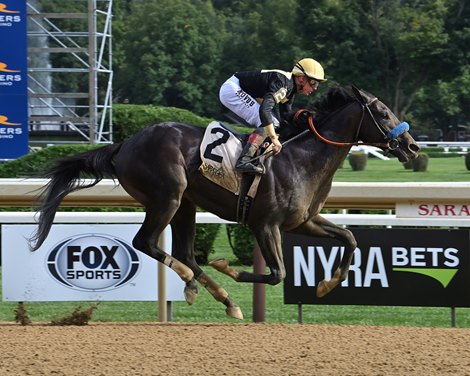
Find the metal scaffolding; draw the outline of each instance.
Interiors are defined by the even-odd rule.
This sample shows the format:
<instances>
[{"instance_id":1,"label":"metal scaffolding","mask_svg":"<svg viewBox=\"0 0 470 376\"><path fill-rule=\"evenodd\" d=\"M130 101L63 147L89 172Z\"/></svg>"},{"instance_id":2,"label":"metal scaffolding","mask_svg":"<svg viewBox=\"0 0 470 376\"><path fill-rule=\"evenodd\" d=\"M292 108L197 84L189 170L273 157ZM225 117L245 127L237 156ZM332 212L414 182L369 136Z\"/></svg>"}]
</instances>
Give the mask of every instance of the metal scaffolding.
<instances>
[{"instance_id":1,"label":"metal scaffolding","mask_svg":"<svg viewBox=\"0 0 470 376\"><path fill-rule=\"evenodd\" d=\"M112 143L112 81L113 77L112 62L112 0L77 0L57 3L53 12L44 11L40 0L27 0L28 22L28 94L30 146L46 144L83 143Z\"/></svg>"}]
</instances>

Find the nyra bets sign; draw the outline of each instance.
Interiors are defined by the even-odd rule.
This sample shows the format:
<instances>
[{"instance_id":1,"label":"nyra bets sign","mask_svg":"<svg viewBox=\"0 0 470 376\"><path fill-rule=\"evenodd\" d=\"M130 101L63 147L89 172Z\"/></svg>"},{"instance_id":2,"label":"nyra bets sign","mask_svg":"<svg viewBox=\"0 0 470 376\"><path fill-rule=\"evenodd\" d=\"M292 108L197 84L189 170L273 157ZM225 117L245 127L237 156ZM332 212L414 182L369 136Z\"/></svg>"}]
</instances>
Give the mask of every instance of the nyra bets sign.
<instances>
[{"instance_id":1,"label":"nyra bets sign","mask_svg":"<svg viewBox=\"0 0 470 376\"><path fill-rule=\"evenodd\" d=\"M466 230L400 229L352 229L358 243L351 265L348 278L323 298L316 298L316 287L321 280L331 278L344 251L342 243L329 239L317 238L288 234L284 234L284 258L287 274L284 285L285 304L326 304L381 305L470 307L470 232Z\"/></svg>"},{"instance_id":2,"label":"nyra bets sign","mask_svg":"<svg viewBox=\"0 0 470 376\"><path fill-rule=\"evenodd\" d=\"M131 244L134 236L140 226L127 224L99 225L53 225L50 234L42 246L36 252L30 252L26 239L31 236L37 226L31 225L2 225L2 259L3 301L81 301L94 300L143 301L156 301L158 288L158 269L156 261L134 249ZM184 283L172 270L166 268L167 300L183 300Z\"/></svg>"}]
</instances>

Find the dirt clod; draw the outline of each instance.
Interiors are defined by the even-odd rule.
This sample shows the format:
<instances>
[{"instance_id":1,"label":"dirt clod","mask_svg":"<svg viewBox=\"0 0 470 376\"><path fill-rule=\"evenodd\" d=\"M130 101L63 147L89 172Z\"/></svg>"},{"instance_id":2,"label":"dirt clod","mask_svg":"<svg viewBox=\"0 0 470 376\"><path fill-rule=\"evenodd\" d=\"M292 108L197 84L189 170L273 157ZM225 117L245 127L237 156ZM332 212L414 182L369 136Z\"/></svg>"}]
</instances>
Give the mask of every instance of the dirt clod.
<instances>
[{"instance_id":1,"label":"dirt clod","mask_svg":"<svg viewBox=\"0 0 470 376\"><path fill-rule=\"evenodd\" d=\"M18 306L15 310L15 322L19 323L24 326L24 325L28 325L32 323L25 308L23 302L18 302Z\"/></svg>"},{"instance_id":2,"label":"dirt clod","mask_svg":"<svg viewBox=\"0 0 470 376\"><path fill-rule=\"evenodd\" d=\"M91 318L94 310L97 309L98 303L91 306L86 309L82 310L81 306L77 307L72 313L56 320L51 320L51 325L59 326L72 325L80 326L87 325Z\"/></svg>"}]
</instances>

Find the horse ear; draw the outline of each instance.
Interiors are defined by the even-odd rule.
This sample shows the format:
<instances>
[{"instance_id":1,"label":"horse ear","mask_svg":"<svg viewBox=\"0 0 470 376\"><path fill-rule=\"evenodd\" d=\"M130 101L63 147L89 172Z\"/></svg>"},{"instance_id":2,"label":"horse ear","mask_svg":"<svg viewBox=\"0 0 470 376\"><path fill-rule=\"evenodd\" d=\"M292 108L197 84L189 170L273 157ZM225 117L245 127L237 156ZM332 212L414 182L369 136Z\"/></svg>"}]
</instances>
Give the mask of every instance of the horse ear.
<instances>
[{"instance_id":1,"label":"horse ear","mask_svg":"<svg viewBox=\"0 0 470 376\"><path fill-rule=\"evenodd\" d=\"M360 91L355 85L351 85L351 88L353 93L361 104L365 104L365 101Z\"/></svg>"}]
</instances>

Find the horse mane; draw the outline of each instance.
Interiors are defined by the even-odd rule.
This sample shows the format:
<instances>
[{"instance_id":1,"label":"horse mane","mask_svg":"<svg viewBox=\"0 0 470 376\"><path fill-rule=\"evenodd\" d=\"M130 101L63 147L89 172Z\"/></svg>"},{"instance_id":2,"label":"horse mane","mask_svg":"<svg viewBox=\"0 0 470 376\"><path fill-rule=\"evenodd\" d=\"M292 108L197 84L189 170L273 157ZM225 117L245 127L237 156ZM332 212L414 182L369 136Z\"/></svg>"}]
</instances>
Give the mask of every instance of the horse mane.
<instances>
[{"instance_id":1,"label":"horse mane","mask_svg":"<svg viewBox=\"0 0 470 376\"><path fill-rule=\"evenodd\" d=\"M313 109L317 121L321 121L321 118L328 115L349 103L355 100L348 90L340 86L335 86L337 87L330 88L326 94L313 104Z\"/></svg>"},{"instance_id":2,"label":"horse mane","mask_svg":"<svg viewBox=\"0 0 470 376\"><path fill-rule=\"evenodd\" d=\"M328 117L336 111L355 100L351 93L345 88L341 86L336 86L329 89L325 95L323 96L312 105L311 109L307 109L307 111L313 114L315 124L320 124ZM294 123L293 119L296 112L292 112L287 117L287 122L282 123L280 131L281 138L285 140L294 136L304 130L308 128L307 116L306 112L302 113Z\"/></svg>"}]
</instances>

